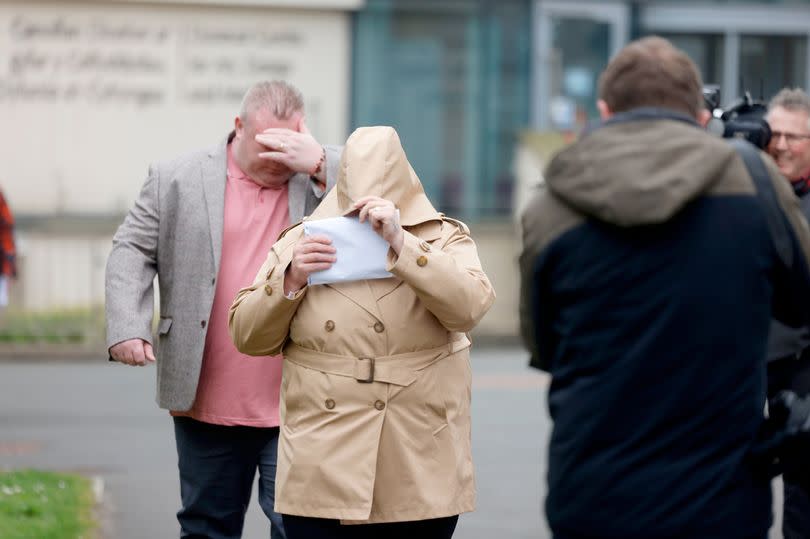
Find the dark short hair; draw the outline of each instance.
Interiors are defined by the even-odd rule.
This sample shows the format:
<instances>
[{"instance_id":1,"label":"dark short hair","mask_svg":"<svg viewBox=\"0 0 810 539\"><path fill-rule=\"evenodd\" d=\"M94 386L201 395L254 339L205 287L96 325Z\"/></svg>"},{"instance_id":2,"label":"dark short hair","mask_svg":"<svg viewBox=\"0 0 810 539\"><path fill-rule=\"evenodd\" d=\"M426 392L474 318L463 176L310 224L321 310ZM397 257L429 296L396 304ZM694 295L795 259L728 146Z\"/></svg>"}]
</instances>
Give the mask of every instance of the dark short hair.
<instances>
[{"instance_id":1,"label":"dark short hair","mask_svg":"<svg viewBox=\"0 0 810 539\"><path fill-rule=\"evenodd\" d=\"M652 36L634 41L625 46L609 63L599 78L599 96L614 113L622 112L641 107L657 107L670 109L687 114L696 119L704 105L702 90L703 85L697 66L686 54L664 38Z\"/></svg>"}]
</instances>

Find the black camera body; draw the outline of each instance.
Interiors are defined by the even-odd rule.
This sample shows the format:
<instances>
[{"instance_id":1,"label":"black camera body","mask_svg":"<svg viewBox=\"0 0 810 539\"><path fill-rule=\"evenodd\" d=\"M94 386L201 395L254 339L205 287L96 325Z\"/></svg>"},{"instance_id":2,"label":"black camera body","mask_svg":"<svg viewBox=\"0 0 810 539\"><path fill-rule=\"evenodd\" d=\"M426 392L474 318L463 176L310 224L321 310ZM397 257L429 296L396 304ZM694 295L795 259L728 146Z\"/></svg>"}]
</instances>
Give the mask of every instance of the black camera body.
<instances>
[{"instance_id":1,"label":"black camera body","mask_svg":"<svg viewBox=\"0 0 810 539\"><path fill-rule=\"evenodd\" d=\"M772 135L770 126L765 119L767 111L767 105L761 101L754 100L747 90L743 96L725 109L720 106L720 90L718 86L708 85L703 87L703 96L707 109L711 112L712 117L707 126L707 131L724 138L738 138L746 140L763 150L767 147Z\"/></svg>"}]
</instances>

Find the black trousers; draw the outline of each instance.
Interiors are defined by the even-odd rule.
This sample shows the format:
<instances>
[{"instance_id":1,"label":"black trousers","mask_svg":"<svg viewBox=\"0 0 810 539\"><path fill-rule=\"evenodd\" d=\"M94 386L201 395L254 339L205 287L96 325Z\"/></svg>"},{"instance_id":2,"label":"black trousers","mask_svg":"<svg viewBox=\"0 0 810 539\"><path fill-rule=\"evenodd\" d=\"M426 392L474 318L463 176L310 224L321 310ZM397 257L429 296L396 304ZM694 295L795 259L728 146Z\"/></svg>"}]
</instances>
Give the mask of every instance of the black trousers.
<instances>
[{"instance_id":1,"label":"black trousers","mask_svg":"<svg viewBox=\"0 0 810 539\"><path fill-rule=\"evenodd\" d=\"M288 539L436 539L451 539L459 516L453 516L427 520L377 524L343 525L337 520L287 515L283 515L283 520L286 533Z\"/></svg>"},{"instance_id":2,"label":"black trousers","mask_svg":"<svg viewBox=\"0 0 810 539\"><path fill-rule=\"evenodd\" d=\"M810 539L810 455L807 455L807 470L802 473L786 472L783 476L784 497L783 510L783 533L784 539ZM768 364L768 393L770 398L782 389L790 389L801 395L810 394L810 355L806 352L801 359L790 358L773 361Z\"/></svg>"},{"instance_id":3,"label":"black trousers","mask_svg":"<svg viewBox=\"0 0 810 539\"><path fill-rule=\"evenodd\" d=\"M281 515L273 511L278 436L279 428L213 425L185 417L175 417L174 422L179 466L182 508L177 513L182 539L238 539L242 537L244 517L250 501L253 482L258 469L259 475L259 504L271 522L270 539L285 539Z\"/></svg>"},{"instance_id":4,"label":"black trousers","mask_svg":"<svg viewBox=\"0 0 810 539\"><path fill-rule=\"evenodd\" d=\"M555 534L552 539L601 539L596 537L580 538L582 537L573 538L569 536L562 536ZM739 539L768 539L768 533L762 536L750 536L743 538ZM734 536L730 536L722 538L724 539L738 539L738 536ZM687 539L692 539L700 536L691 536ZM713 539L716 536L712 536ZM656 539L654 538L648 538L651 539Z\"/></svg>"}]
</instances>

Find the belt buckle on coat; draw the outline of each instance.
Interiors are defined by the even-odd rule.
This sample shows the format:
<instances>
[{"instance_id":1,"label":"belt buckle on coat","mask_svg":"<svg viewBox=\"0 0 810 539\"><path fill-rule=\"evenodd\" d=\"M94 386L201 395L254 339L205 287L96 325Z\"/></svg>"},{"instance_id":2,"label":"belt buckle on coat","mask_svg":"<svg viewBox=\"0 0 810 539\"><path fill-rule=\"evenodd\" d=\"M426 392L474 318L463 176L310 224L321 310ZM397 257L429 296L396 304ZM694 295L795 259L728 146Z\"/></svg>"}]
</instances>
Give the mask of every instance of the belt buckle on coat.
<instances>
[{"instance_id":1,"label":"belt buckle on coat","mask_svg":"<svg viewBox=\"0 0 810 539\"><path fill-rule=\"evenodd\" d=\"M368 375L362 378L357 375L355 377L358 383L370 383L374 382L374 378L375 362L374 358L358 358L358 362L357 365L362 365L366 362L368 362Z\"/></svg>"}]
</instances>

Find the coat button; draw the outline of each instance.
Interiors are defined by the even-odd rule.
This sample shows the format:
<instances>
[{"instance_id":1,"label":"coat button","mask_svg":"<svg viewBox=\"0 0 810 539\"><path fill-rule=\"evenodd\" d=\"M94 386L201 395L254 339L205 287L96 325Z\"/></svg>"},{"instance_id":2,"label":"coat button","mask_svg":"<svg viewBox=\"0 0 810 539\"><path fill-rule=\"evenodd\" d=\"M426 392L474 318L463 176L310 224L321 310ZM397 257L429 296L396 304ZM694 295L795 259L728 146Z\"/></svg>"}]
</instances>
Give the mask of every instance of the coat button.
<instances>
[{"instance_id":1,"label":"coat button","mask_svg":"<svg viewBox=\"0 0 810 539\"><path fill-rule=\"evenodd\" d=\"M431 248L430 246L426 241L422 240L419 244L420 247L423 251L428 252L432 249Z\"/></svg>"},{"instance_id":2,"label":"coat button","mask_svg":"<svg viewBox=\"0 0 810 539\"><path fill-rule=\"evenodd\" d=\"M325 407L330 410L334 409L335 405L335 401L332 399L330 398L325 400Z\"/></svg>"},{"instance_id":3,"label":"coat button","mask_svg":"<svg viewBox=\"0 0 810 539\"><path fill-rule=\"evenodd\" d=\"M327 320L324 327L327 332L330 332L334 330L335 326L335 325L334 321L330 320Z\"/></svg>"},{"instance_id":4,"label":"coat button","mask_svg":"<svg viewBox=\"0 0 810 539\"><path fill-rule=\"evenodd\" d=\"M428 261L427 257L423 255L422 255L418 257L416 262L418 266L423 267L427 265Z\"/></svg>"},{"instance_id":5,"label":"coat button","mask_svg":"<svg viewBox=\"0 0 810 539\"><path fill-rule=\"evenodd\" d=\"M380 411L381 411L385 408L385 404L383 401L379 400L377 400L374 404L375 408Z\"/></svg>"},{"instance_id":6,"label":"coat button","mask_svg":"<svg viewBox=\"0 0 810 539\"><path fill-rule=\"evenodd\" d=\"M379 321L378 321L373 325L375 332L380 333L382 333L385 329L385 327L383 323Z\"/></svg>"},{"instance_id":7,"label":"coat button","mask_svg":"<svg viewBox=\"0 0 810 539\"><path fill-rule=\"evenodd\" d=\"M201 328L205 328L206 326L206 321L204 320L203 319L200 323Z\"/></svg>"},{"instance_id":8,"label":"coat button","mask_svg":"<svg viewBox=\"0 0 810 539\"><path fill-rule=\"evenodd\" d=\"M272 288L268 283L264 288L265 293L269 296L272 295Z\"/></svg>"}]
</instances>

